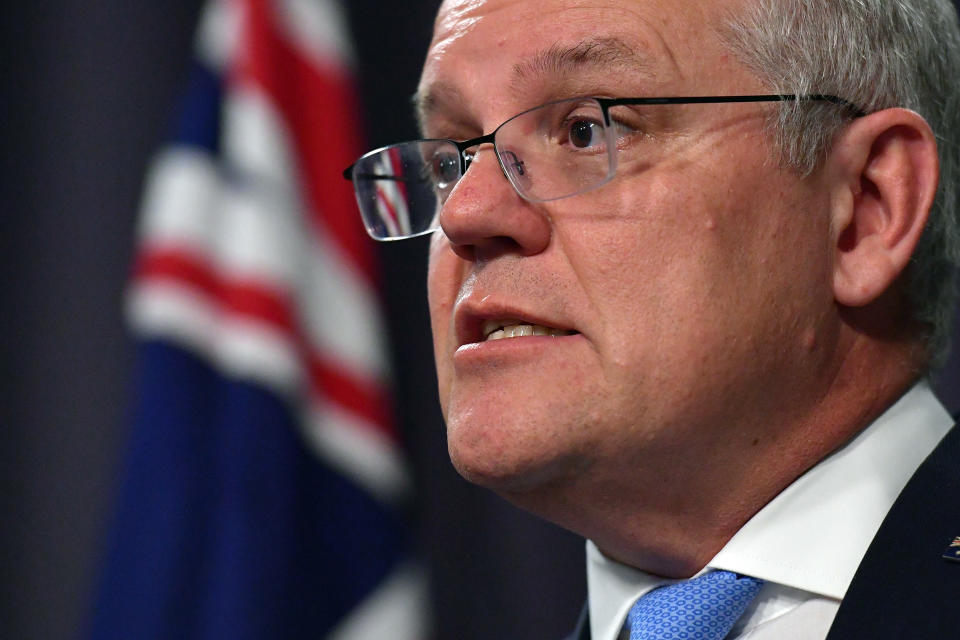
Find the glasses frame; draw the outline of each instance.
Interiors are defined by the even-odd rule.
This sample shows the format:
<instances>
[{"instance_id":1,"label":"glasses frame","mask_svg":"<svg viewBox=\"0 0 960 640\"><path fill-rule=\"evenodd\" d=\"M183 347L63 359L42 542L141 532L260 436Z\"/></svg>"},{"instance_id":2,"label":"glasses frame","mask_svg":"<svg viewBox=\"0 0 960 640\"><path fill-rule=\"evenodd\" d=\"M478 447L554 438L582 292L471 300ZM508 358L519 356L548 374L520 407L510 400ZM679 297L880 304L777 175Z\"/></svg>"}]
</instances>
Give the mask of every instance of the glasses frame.
<instances>
[{"instance_id":1,"label":"glasses frame","mask_svg":"<svg viewBox=\"0 0 960 640\"><path fill-rule=\"evenodd\" d=\"M633 97L621 98L583 97L597 102L601 108L605 127L611 127L610 110L614 106L643 105L721 104L738 103L793 102L827 102L851 110L851 115L856 118L865 116L866 112L850 101L830 94L759 94L750 95L663 97ZM504 165L503 155L496 143L496 134L508 123L525 114L549 105L571 99L570 98L548 102L523 111L506 120L488 134L461 141L445 138L412 140L385 146L367 152L358 160L343 170L343 178L352 182L359 179L407 181L405 177L364 174L354 175L354 170L361 159L400 145L418 142L443 142L452 144L457 148L460 167L460 177L457 181L463 178L472 161L472 155L467 153L468 149L488 143L492 144L502 172L516 192L525 199L535 202L550 201L531 198L522 193L510 177L511 173ZM414 234L392 238L374 238L380 241L399 240L418 236L436 230L432 228ZM611 173L598 187L610 180L616 165L612 164ZM615 164L615 157L610 161ZM558 199L572 196L562 196Z\"/></svg>"}]
</instances>

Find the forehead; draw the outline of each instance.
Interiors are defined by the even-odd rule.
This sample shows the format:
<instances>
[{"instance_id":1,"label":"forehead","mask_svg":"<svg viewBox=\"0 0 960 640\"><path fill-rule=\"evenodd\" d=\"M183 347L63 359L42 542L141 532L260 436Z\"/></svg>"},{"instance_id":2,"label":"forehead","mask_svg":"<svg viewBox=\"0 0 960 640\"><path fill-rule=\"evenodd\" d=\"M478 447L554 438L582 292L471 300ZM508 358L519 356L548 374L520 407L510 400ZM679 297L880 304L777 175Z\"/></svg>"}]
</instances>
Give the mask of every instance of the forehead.
<instances>
[{"instance_id":1,"label":"forehead","mask_svg":"<svg viewBox=\"0 0 960 640\"><path fill-rule=\"evenodd\" d=\"M574 84L583 77L585 92L602 80L612 93L640 95L668 92L680 95L722 92L726 86L745 89L741 80L745 74L720 41L716 27L736 8L733 0L447 0L440 8L419 88L423 106L432 109L435 98L449 103L451 98L475 102L481 98L487 106L537 92L552 84ZM575 92L582 87L569 86L567 92Z\"/></svg>"}]
</instances>

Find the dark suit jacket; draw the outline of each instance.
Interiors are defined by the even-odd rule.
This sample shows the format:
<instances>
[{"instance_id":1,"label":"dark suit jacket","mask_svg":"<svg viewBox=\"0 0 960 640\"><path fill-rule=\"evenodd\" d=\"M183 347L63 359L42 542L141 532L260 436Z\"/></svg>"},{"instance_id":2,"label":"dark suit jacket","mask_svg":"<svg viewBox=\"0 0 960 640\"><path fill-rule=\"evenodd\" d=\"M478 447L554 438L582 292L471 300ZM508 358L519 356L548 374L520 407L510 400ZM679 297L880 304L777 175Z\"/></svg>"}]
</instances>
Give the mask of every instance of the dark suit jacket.
<instances>
[{"instance_id":1,"label":"dark suit jacket","mask_svg":"<svg viewBox=\"0 0 960 640\"><path fill-rule=\"evenodd\" d=\"M954 427L914 474L883 521L855 575L826 640L919 640L960 639L960 562L943 558L952 541L960 534L960 428ZM590 640L588 612L584 607L575 630L566 640Z\"/></svg>"}]
</instances>

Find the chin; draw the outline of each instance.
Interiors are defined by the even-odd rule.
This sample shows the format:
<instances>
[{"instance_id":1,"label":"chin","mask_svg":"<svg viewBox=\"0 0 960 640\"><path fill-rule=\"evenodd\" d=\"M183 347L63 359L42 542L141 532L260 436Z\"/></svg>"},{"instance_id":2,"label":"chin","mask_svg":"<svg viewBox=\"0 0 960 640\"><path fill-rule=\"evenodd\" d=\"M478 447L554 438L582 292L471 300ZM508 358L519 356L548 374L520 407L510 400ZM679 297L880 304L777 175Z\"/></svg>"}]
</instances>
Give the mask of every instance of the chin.
<instances>
[{"instance_id":1,"label":"chin","mask_svg":"<svg viewBox=\"0 0 960 640\"><path fill-rule=\"evenodd\" d=\"M471 483L502 493L522 493L553 485L570 475L580 466L580 456L556 448L557 439L548 437L544 443L515 427L504 429L502 425L490 428L480 429L460 424L448 425L448 449L451 460L458 473Z\"/></svg>"}]
</instances>

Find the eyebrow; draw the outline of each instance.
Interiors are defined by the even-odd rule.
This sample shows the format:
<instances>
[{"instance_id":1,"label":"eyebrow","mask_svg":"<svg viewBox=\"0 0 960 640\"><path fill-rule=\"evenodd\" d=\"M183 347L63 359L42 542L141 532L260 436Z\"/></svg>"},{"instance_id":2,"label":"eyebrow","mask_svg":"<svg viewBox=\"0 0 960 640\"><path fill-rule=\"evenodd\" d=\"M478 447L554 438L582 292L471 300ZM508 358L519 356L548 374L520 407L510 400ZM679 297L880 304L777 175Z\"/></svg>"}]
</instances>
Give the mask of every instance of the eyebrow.
<instances>
[{"instance_id":1,"label":"eyebrow","mask_svg":"<svg viewBox=\"0 0 960 640\"><path fill-rule=\"evenodd\" d=\"M605 37L587 40L572 46L556 44L538 53L528 60L514 64L510 85L512 90L519 90L533 78L548 77L561 77L593 68L605 71L622 71L652 75L652 64L621 39L614 37Z\"/></svg>"},{"instance_id":2,"label":"eyebrow","mask_svg":"<svg viewBox=\"0 0 960 640\"><path fill-rule=\"evenodd\" d=\"M613 37L591 39L572 45L556 44L535 54L530 58L513 65L509 87L511 91L520 92L533 78L560 78L592 69L601 70L607 73L619 71L650 76L654 75L650 60L642 56L621 39ZM428 87L424 93L418 92L411 97L421 132L431 114L444 110L451 111L465 107L466 99L455 85L442 81L437 81Z\"/></svg>"}]
</instances>

